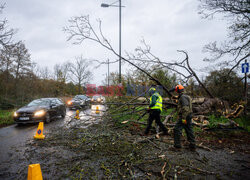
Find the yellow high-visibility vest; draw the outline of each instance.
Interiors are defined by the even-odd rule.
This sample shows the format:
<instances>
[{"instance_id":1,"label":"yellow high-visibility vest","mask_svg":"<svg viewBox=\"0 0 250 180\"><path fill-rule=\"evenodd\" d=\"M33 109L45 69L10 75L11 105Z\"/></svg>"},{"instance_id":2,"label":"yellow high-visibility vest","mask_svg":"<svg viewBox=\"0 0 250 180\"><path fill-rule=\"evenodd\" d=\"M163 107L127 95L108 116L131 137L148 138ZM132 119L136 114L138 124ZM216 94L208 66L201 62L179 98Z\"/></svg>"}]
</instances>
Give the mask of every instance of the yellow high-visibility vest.
<instances>
[{"instance_id":1,"label":"yellow high-visibility vest","mask_svg":"<svg viewBox=\"0 0 250 180\"><path fill-rule=\"evenodd\" d=\"M150 108L153 109L160 109L162 112L162 98L159 93L157 93L157 92L153 94L150 98L150 105L152 101L152 96L154 96L154 95L158 97L156 101L156 104L152 107Z\"/></svg>"}]
</instances>

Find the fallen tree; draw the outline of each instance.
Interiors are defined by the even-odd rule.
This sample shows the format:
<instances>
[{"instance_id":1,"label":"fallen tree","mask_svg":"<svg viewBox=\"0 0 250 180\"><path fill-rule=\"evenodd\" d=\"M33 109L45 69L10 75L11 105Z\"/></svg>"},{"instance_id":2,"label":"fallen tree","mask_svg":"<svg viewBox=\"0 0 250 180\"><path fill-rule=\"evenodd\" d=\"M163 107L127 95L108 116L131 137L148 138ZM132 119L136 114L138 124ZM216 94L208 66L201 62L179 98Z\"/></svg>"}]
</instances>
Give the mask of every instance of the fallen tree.
<instances>
[{"instance_id":1,"label":"fallen tree","mask_svg":"<svg viewBox=\"0 0 250 180\"><path fill-rule=\"evenodd\" d=\"M142 41L146 48L144 49L140 47L135 49L137 54L132 54L127 53L127 58L120 56L114 49L109 41L105 38L103 34L100 20L98 20L99 32L95 31L90 21L89 20L89 16L80 16L78 17L74 17L69 20L70 25L65 27L64 26L64 30L68 35L67 41L73 41L73 44L81 44L85 40L90 40L96 42L113 53L115 55L147 75L148 77L158 85L161 85L164 90L170 98L173 96L165 86L159 80L155 78L148 72L142 68L138 66L135 62L141 62L146 63L149 65L160 65L159 68L166 68L175 72L184 77L187 82L193 76L212 99L214 97L204 85L191 67L189 61L188 53L182 50L177 51L185 54L185 59L178 62L173 62L169 63L163 62L158 58L150 52L150 46L147 45L144 40ZM188 74L186 75L180 71L184 71ZM100 62L101 64L105 64L108 62ZM177 70L176 67L181 68L181 70Z\"/></svg>"},{"instance_id":2,"label":"fallen tree","mask_svg":"<svg viewBox=\"0 0 250 180\"><path fill-rule=\"evenodd\" d=\"M205 99L204 103L198 106L194 106L194 112L196 116L202 114L204 115L214 111L219 112L224 115L227 115L230 110L227 102L223 101L218 98L215 98L209 90L205 86L201 81L195 72L191 67L189 61L188 53L182 50L178 50L178 52L183 53L186 57L180 61L166 62L162 61L151 52L150 46L146 44L143 39L142 43L145 48L139 47L135 49L135 54L131 53L127 53L127 58L123 57L119 57L125 62L126 62L133 67L139 70L148 76L150 80L155 81L156 85L160 85L170 98L169 100L170 104L176 106L176 104L173 100L174 96L170 92L167 87L164 86L163 83L154 77L145 69L140 66L140 63L144 63L144 65L149 67L153 65L160 69L165 68L174 72L180 75L181 79L184 84L188 82L191 77L194 77L207 94L209 98ZM99 31L96 31L93 27L89 19L89 16L77 16L79 17L74 17L69 20L70 25L63 28L68 35L67 41L73 41L74 44L82 44L86 40L94 41L108 50L118 57L120 56L114 49L111 44L103 34L100 19L98 22ZM122 108L122 107L131 105L131 102L134 106L133 102L139 97L136 97L127 103L115 104L118 106L120 105L116 111ZM108 62L99 62L101 64L105 64ZM125 115L122 112L121 115Z\"/></svg>"}]
</instances>

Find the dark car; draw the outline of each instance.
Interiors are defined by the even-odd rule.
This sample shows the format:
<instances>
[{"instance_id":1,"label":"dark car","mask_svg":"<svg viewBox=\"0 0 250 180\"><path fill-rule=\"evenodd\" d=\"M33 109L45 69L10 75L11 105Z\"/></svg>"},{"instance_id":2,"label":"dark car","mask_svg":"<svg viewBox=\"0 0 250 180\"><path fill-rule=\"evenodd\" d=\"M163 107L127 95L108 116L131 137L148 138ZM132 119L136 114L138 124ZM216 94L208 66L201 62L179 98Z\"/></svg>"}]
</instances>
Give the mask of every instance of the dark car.
<instances>
[{"instance_id":1,"label":"dark car","mask_svg":"<svg viewBox=\"0 0 250 180\"><path fill-rule=\"evenodd\" d=\"M91 100L91 103L94 104L101 104L105 103L105 97L101 95L94 95Z\"/></svg>"},{"instance_id":2,"label":"dark car","mask_svg":"<svg viewBox=\"0 0 250 180\"><path fill-rule=\"evenodd\" d=\"M65 105L60 99L56 98L40 98L42 99L38 99L34 100L25 106L17 110L14 114L14 121L18 124L41 122L49 123L50 122L52 118L59 116L65 117L66 113L66 109Z\"/></svg>"},{"instance_id":3,"label":"dark car","mask_svg":"<svg viewBox=\"0 0 250 180\"><path fill-rule=\"evenodd\" d=\"M74 109L83 108L89 105L90 99L88 96L84 95L76 95L73 99L67 102L67 106L68 104L69 109Z\"/></svg>"}]
</instances>

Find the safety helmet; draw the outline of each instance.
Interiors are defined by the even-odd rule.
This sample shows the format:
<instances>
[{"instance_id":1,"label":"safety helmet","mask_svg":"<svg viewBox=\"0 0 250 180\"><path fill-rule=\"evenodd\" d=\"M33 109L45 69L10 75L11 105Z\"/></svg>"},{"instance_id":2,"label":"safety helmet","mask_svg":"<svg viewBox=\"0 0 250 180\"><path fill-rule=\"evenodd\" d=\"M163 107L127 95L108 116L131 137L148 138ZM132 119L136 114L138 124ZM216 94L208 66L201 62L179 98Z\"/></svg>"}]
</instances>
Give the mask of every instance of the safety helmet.
<instances>
[{"instance_id":1,"label":"safety helmet","mask_svg":"<svg viewBox=\"0 0 250 180\"><path fill-rule=\"evenodd\" d=\"M152 94L157 91L156 90L156 89L152 87L149 89L149 93Z\"/></svg>"},{"instance_id":2,"label":"safety helmet","mask_svg":"<svg viewBox=\"0 0 250 180\"><path fill-rule=\"evenodd\" d=\"M182 85L178 85L175 87L175 91L178 93L180 93L184 91L184 87Z\"/></svg>"}]
</instances>

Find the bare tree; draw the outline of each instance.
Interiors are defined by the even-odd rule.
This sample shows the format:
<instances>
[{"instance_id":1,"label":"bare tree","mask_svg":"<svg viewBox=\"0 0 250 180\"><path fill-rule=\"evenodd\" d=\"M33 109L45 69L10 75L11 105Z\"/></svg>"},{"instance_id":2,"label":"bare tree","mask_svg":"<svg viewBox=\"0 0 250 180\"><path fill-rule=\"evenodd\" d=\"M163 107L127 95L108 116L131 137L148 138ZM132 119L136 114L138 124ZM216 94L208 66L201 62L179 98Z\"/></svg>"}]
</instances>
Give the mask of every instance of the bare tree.
<instances>
[{"instance_id":1,"label":"bare tree","mask_svg":"<svg viewBox=\"0 0 250 180\"><path fill-rule=\"evenodd\" d=\"M68 78L69 75L68 75L70 67L70 63L68 62L66 62L62 64L55 64L54 67L54 72L55 80L58 81L66 82Z\"/></svg>"},{"instance_id":2,"label":"bare tree","mask_svg":"<svg viewBox=\"0 0 250 180\"><path fill-rule=\"evenodd\" d=\"M213 18L216 14L220 14L224 15L224 18L228 20L229 26L228 28L229 32L228 37L228 41L222 43L218 46L217 42L213 42L209 44L204 47L204 52L208 52L213 57L205 58L204 61L215 62L213 61L219 62L215 65L223 65L223 67L228 67L232 69L229 72L229 73L237 67L243 60L247 59L250 55L250 24L250 0L199 0L200 4L199 8L203 18ZM227 55L228 55L233 58L230 60L226 60L216 61Z\"/></svg>"},{"instance_id":3,"label":"bare tree","mask_svg":"<svg viewBox=\"0 0 250 180\"><path fill-rule=\"evenodd\" d=\"M2 81L4 85L2 88L4 91L5 96L6 98L9 92L10 94L10 89L11 83L9 83L11 80L13 76L12 75L14 71L14 62L12 58L11 57L11 52L12 46L10 45L5 45L0 51L0 75L2 72Z\"/></svg>"},{"instance_id":4,"label":"bare tree","mask_svg":"<svg viewBox=\"0 0 250 180\"><path fill-rule=\"evenodd\" d=\"M51 75L51 74L48 67L47 66L43 67L36 66L36 69L34 73L35 73L38 78L43 79L50 79Z\"/></svg>"},{"instance_id":5,"label":"bare tree","mask_svg":"<svg viewBox=\"0 0 250 180\"><path fill-rule=\"evenodd\" d=\"M9 28L7 27L8 21L5 19L1 19L0 22L0 45L3 47L10 44L13 36L16 32L18 30L12 29L14 28ZM2 12L5 6L5 4L1 4L0 7L0 14L2 14Z\"/></svg>"},{"instance_id":6,"label":"bare tree","mask_svg":"<svg viewBox=\"0 0 250 180\"><path fill-rule=\"evenodd\" d=\"M180 78L178 80L182 82L183 84L187 83L190 78L194 77L197 81L202 87L209 96L209 97L213 98L214 97L211 93L205 86L199 78L195 72L190 65L188 54L187 52L182 50L178 50L178 52L183 53L186 57L182 60L176 61L178 60L173 60L169 62L162 60L155 55L151 52L151 47L147 44L146 44L145 40L142 40L142 46L136 48L134 54L130 53L131 54L127 53L128 60L130 61L134 61L139 62L138 66L141 66L148 67L152 66L156 67L152 69L152 72L158 69L162 69L164 68L169 70L179 75Z\"/></svg>"},{"instance_id":7,"label":"bare tree","mask_svg":"<svg viewBox=\"0 0 250 180\"><path fill-rule=\"evenodd\" d=\"M69 20L70 25L63 28L63 29L68 35L68 41L73 40L74 42L72 43L76 44L80 44L85 40L90 40L94 41L98 43L115 54L118 58L120 56L119 55L113 48L111 44L104 36L102 32L101 26L101 22L102 21L98 20L99 28L99 32L97 33L92 26L89 20L89 16L80 16L78 17L74 17ZM121 57L122 60L137 68L139 70L146 74L152 80L163 87L163 88L170 97L172 97L172 95L166 87L158 80L152 76L147 72L138 66L127 59L123 57Z\"/></svg>"},{"instance_id":8,"label":"bare tree","mask_svg":"<svg viewBox=\"0 0 250 180\"><path fill-rule=\"evenodd\" d=\"M127 58L121 57L122 60L128 63L139 70L145 74L158 85L161 85L170 98L172 95L166 87L157 79L152 76L151 73L145 70L147 67L153 64L161 68L166 68L172 71L177 73L183 77L187 82L189 78L194 77L202 86L210 97L213 98L213 96L206 88L199 79L198 77L189 64L189 60L187 52L182 50L177 52L183 53L186 57L184 59L179 61L165 62L161 61L158 57L151 53L151 48L142 40L143 47L139 47L135 49L136 53L132 54L127 53ZM98 19L99 31L95 31L89 20L89 16L80 16L78 17L74 17L69 20L70 25L65 27L64 26L64 30L68 35L68 41L72 40L74 44L81 44L85 40L90 40L94 41L98 43L115 54L115 55L119 57L119 55L113 48L110 42L104 36L102 32L101 25L101 21ZM101 63L106 63L105 61Z\"/></svg>"},{"instance_id":9,"label":"bare tree","mask_svg":"<svg viewBox=\"0 0 250 180\"><path fill-rule=\"evenodd\" d=\"M1 49L0 52L0 70L4 72L7 72L9 74L13 72L13 62L14 64L12 57L11 59L12 55L12 48L15 46L11 45L7 45Z\"/></svg>"},{"instance_id":10,"label":"bare tree","mask_svg":"<svg viewBox=\"0 0 250 180\"><path fill-rule=\"evenodd\" d=\"M85 85L92 77L92 73L89 69L89 67L90 63L85 59L81 56L75 58L75 62L74 63L70 63L69 67L69 71L71 74L69 76L72 81L78 85L78 93L82 92L81 91L81 86Z\"/></svg>"},{"instance_id":11,"label":"bare tree","mask_svg":"<svg viewBox=\"0 0 250 180\"><path fill-rule=\"evenodd\" d=\"M17 43L9 45L5 45L1 50L1 69L7 73L5 73L5 77L6 89L9 82L9 78L15 79L13 81L12 79L13 88L12 88L14 92L13 93L16 97L21 93L20 90L22 85L20 82L20 80L26 77L26 78L33 77L33 73L34 63L33 64L30 58L30 55L23 42L21 40Z\"/></svg>"},{"instance_id":12,"label":"bare tree","mask_svg":"<svg viewBox=\"0 0 250 180\"><path fill-rule=\"evenodd\" d=\"M12 57L14 62L14 67L15 71L14 74L16 79L18 79L21 74L23 74L27 73L31 71L32 63L30 57L30 55L23 42L21 41L19 41L19 42L15 44L11 51L12 51L11 54Z\"/></svg>"},{"instance_id":13,"label":"bare tree","mask_svg":"<svg viewBox=\"0 0 250 180\"><path fill-rule=\"evenodd\" d=\"M21 41L17 42L19 43L9 45L5 45L0 51L0 66L1 64L0 68L2 71L6 71L9 73L14 75L16 79L20 77L19 76L20 74L24 74L31 71L33 64L30 59L30 55L23 42Z\"/></svg>"}]
</instances>

